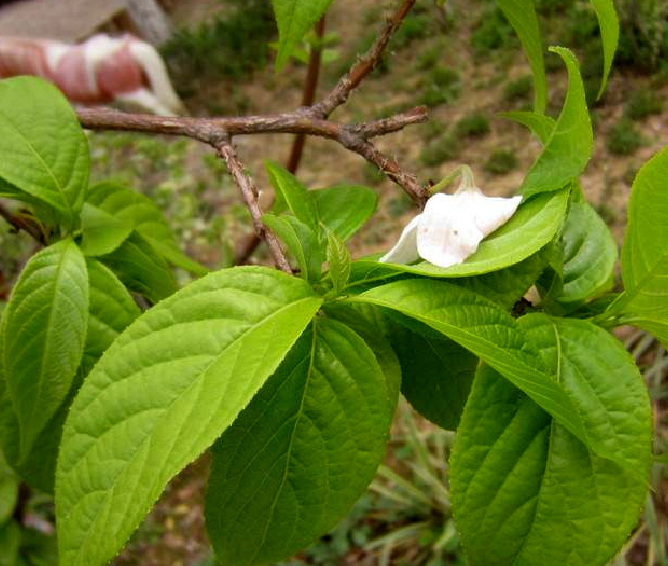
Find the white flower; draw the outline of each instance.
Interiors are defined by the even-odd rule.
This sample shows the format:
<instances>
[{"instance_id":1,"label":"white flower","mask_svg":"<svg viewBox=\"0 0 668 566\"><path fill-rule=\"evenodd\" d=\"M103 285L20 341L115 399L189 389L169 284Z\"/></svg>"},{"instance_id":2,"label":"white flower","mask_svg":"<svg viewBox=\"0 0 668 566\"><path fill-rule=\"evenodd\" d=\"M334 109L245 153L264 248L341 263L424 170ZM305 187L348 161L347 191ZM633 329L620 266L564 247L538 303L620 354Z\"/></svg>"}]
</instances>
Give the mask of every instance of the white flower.
<instances>
[{"instance_id":1,"label":"white flower","mask_svg":"<svg viewBox=\"0 0 668 566\"><path fill-rule=\"evenodd\" d=\"M428 200L424 212L416 216L404 229L397 244L378 261L401 264L408 264L422 258L439 267L445 268L460 264L477 250L479 244L485 237L509 220L516 210L521 200L520 196L510 198L486 197L478 187L462 185L453 195L437 193Z\"/></svg>"}]
</instances>

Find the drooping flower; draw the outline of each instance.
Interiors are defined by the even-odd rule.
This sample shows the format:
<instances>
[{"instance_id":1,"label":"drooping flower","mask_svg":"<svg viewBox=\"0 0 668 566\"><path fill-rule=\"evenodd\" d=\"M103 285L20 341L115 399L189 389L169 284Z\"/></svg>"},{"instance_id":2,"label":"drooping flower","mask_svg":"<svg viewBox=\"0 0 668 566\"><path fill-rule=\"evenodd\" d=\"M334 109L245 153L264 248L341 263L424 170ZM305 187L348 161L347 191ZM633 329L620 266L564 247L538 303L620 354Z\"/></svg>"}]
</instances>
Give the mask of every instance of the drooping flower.
<instances>
[{"instance_id":1,"label":"drooping flower","mask_svg":"<svg viewBox=\"0 0 668 566\"><path fill-rule=\"evenodd\" d=\"M445 268L460 264L476 251L481 241L488 235L509 220L516 210L521 200L520 196L508 198L486 197L480 189L465 182L453 195L435 193L428 201L423 212L415 217L404 229L397 244L378 261L391 263L408 264L422 258L439 267Z\"/></svg>"}]
</instances>

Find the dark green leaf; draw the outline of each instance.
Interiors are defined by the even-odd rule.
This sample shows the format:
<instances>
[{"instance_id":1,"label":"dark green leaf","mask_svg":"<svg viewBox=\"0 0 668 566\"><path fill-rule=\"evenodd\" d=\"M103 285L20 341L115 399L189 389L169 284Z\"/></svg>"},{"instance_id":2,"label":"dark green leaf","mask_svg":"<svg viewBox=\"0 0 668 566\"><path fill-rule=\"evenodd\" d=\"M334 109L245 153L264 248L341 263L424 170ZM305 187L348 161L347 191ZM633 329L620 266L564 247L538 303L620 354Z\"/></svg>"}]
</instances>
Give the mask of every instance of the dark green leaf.
<instances>
[{"instance_id":1,"label":"dark green leaf","mask_svg":"<svg viewBox=\"0 0 668 566\"><path fill-rule=\"evenodd\" d=\"M144 296L154 303L176 292L177 286L172 272L166 262L144 238L134 230L129 237L112 253L98 258L113 271L128 289Z\"/></svg>"},{"instance_id":2,"label":"dark green leaf","mask_svg":"<svg viewBox=\"0 0 668 566\"><path fill-rule=\"evenodd\" d=\"M592 155L593 147L593 134L590 117L587 107L584 88L577 60L570 50L563 48L555 47L550 49L561 56L567 66L569 79L566 97L562 111L558 118L554 129L541 154L532 166L524 180L521 190L525 198L538 193L560 189L571 182L583 172Z\"/></svg>"},{"instance_id":3,"label":"dark green leaf","mask_svg":"<svg viewBox=\"0 0 668 566\"><path fill-rule=\"evenodd\" d=\"M3 361L0 367L8 396L17 414L20 431L20 459L27 457L40 433L56 412L70 390L75 372L81 360L87 328L88 298L88 279L84 257L74 242L68 239L49 246L32 257L19 278L3 315L1 333Z\"/></svg>"},{"instance_id":4,"label":"dark green leaf","mask_svg":"<svg viewBox=\"0 0 668 566\"><path fill-rule=\"evenodd\" d=\"M302 333L322 303L305 282L274 270L257 267L242 267L212 273L191 284L143 314L118 337L90 373L72 405L63 433L56 479L56 503L60 562L69 566L101 566L114 556L153 504L169 480L217 439L261 388Z\"/></svg>"},{"instance_id":5,"label":"dark green leaf","mask_svg":"<svg viewBox=\"0 0 668 566\"><path fill-rule=\"evenodd\" d=\"M215 446L207 499L207 528L216 553L224 565L267 564L290 556L332 528L348 511L370 483L383 456L394 403L388 396L387 384L373 353L359 336L342 324L326 319L319 319L300 339L276 372Z\"/></svg>"},{"instance_id":6,"label":"dark green leaf","mask_svg":"<svg viewBox=\"0 0 668 566\"><path fill-rule=\"evenodd\" d=\"M544 113L547 97L547 90L543 56L543 46L535 6L533 0L496 0L497 4L513 27L522 44L531 68L534 82L535 94L534 111L539 114Z\"/></svg>"},{"instance_id":7,"label":"dark green leaf","mask_svg":"<svg viewBox=\"0 0 668 566\"><path fill-rule=\"evenodd\" d=\"M81 248L83 253L88 256L97 256L111 253L124 242L133 230L133 225L122 218L87 203L84 204L81 216L82 226L82 237Z\"/></svg>"},{"instance_id":8,"label":"dark green leaf","mask_svg":"<svg viewBox=\"0 0 668 566\"><path fill-rule=\"evenodd\" d=\"M11 518L18 499L18 493L19 481L17 477L13 472L6 462L0 450L0 526Z\"/></svg>"},{"instance_id":9,"label":"dark green leaf","mask_svg":"<svg viewBox=\"0 0 668 566\"><path fill-rule=\"evenodd\" d=\"M82 207L88 178L88 144L82 129L70 105L61 93L51 84L41 79L26 76L0 80L0 177L32 197L52 207L66 227L71 229L77 226L79 213Z\"/></svg>"},{"instance_id":10,"label":"dark green leaf","mask_svg":"<svg viewBox=\"0 0 668 566\"><path fill-rule=\"evenodd\" d=\"M0 566L17 566L19 558L19 551L21 539L21 529L16 521L11 520L3 524L0 524Z\"/></svg>"},{"instance_id":11,"label":"dark green leaf","mask_svg":"<svg viewBox=\"0 0 668 566\"><path fill-rule=\"evenodd\" d=\"M289 59L295 48L311 28L327 10L333 0L271 0L274 10L279 32L278 54L276 60L276 69L280 70Z\"/></svg>"},{"instance_id":12,"label":"dark green leaf","mask_svg":"<svg viewBox=\"0 0 668 566\"><path fill-rule=\"evenodd\" d=\"M599 423L609 436L623 438L621 457L628 465L622 466L594 454L522 392L487 365L480 369L459 427L457 441L451 460L451 488L456 520L471 566L534 564L545 566L604 566L626 541L629 533L635 527L647 494L647 479L651 462L651 425L649 401L642 379L632 360L617 341L601 329L582 321L550 319L542 315L533 315L525 321L525 327L540 349L544 361L572 391L594 390L598 401L589 408L606 416Z\"/></svg>"},{"instance_id":13,"label":"dark green leaf","mask_svg":"<svg viewBox=\"0 0 668 566\"><path fill-rule=\"evenodd\" d=\"M374 190L363 186L351 185L338 185L333 187L315 190L310 192L315 204L320 222L325 227L336 234L341 240L345 241L357 231L376 210L378 196Z\"/></svg>"}]
</instances>

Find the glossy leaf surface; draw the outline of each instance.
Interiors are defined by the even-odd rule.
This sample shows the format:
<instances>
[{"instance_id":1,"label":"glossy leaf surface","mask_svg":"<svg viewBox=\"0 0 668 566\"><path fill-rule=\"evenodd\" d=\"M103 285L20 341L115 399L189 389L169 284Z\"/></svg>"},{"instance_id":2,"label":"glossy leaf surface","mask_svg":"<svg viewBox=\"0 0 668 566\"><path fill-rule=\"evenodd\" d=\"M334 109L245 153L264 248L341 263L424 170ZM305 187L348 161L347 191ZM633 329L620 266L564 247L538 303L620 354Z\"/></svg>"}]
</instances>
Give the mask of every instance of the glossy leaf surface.
<instances>
[{"instance_id":1,"label":"glossy leaf surface","mask_svg":"<svg viewBox=\"0 0 668 566\"><path fill-rule=\"evenodd\" d=\"M217 271L193 283L137 318L104 354L86 380L74 402L64 429L56 480L56 505L59 528L60 561L73 566L101 566L115 555L161 493L169 479L205 450L230 425L274 371L313 317L321 302L304 282L273 270L248 267Z\"/></svg>"}]
</instances>

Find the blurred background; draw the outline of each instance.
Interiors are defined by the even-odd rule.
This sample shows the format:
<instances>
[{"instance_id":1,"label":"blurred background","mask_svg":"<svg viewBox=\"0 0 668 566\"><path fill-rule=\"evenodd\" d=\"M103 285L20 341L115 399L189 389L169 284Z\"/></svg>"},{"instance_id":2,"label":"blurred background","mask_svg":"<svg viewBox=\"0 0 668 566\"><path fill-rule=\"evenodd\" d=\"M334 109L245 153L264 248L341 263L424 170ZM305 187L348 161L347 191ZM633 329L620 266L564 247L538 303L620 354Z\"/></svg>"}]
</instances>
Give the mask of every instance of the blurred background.
<instances>
[{"instance_id":1,"label":"blurred background","mask_svg":"<svg viewBox=\"0 0 668 566\"><path fill-rule=\"evenodd\" d=\"M429 106L431 121L378 140L379 146L425 183L439 180L461 162L471 165L479 185L490 195L512 195L541 147L524 128L497 116L501 111L531 109L533 97L531 76L517 39L493 0L420 0L393 39L381 65L334 116L339 121L361 121L383 117L420 104ZM80 41L97 32L134 33L160 48L174 85L192 116L288 112L300 105L309 51L316 44L323 49L319 93L325 93L373 41L386 13L397 0L336 0L327 15L324 37L309 36L286 69L278 75L273 69L277 33L269 0L0 0L0 34ZM589 2L576 0L536 0L546 44L571 46L579 55L596 134L595 154L582 180L586 195L622 242L626 201L637 169L668 140L668 0L617 0L622 30L611 80L603 99L596 101L603 65L597 20ZM466 565L451 516L447 459L455 437L418 417L407 403L400 404L387 457L370 489L336 529L285 565ZM248 214L222 164L207 147L190 140L156 136L89 132L94 182L111 177L151 197L164 211L187 253L213 269L232 265L239 242L252 233ZM114 566L213 566L201 514L209 461L204 457L177 476ZM353 257L386 249L415 211L405 194L359 157L324 139L308 138L297 176L311 188L346 182L374 187L381 200L375 217L351 242ZM652 491L641 523L614 565L668 565L668 458L658 457L652 477ZM654 405L657 454L665 454L668 430L665 420L668 355L645 333L631 330L619 334L645 374ZM241 157L267 198L271 195L262 160L287 161L292 142L291 135L235 137ZM16 273L32 252L34 244L25 234L16 234L0 219L0 300L8 294ZM549 113L556 116L563 102L567 78L557 55L548 54ZM49 534L53 515L50 498L32 497L28 514L37 531ZM266 252L260 247L252 261L267 262ZM33 564L53 564L43 551Z\"/></svg>"}]
</instances>

